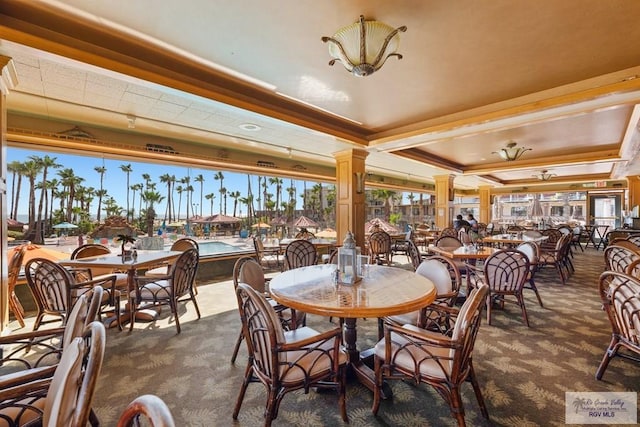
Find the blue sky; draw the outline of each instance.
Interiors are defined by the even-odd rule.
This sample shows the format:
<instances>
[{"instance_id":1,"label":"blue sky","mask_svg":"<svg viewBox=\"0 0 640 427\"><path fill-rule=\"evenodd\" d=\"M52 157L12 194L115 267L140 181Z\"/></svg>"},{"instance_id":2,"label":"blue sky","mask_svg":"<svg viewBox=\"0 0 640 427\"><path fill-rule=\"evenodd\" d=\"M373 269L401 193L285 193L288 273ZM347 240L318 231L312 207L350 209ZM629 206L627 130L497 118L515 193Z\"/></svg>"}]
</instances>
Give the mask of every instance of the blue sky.
<instances>
[{"instance_id":1,"label":"blue sky","mask_svg":"<svg viewBox=\"0 0 640 427\"><path fill-rule=\"evenodd\" d=\"M9 147L7 151L7 162L18 161L22 162L29 160L29 156L50 157L55 158L57 163L63 166L59 169L72 168L76 176L84 178L83 186L99 189L100 185L99 179L100 175L95 171L95 167L103 166L107 169L104 179L104 187L120 206L126 206L126 174L120 170L120 165L131 164L130 185L137 183L143 183L142 174L149 174L153 182L157 183L156 190L164 196L166 192L166 186L160 182L159 177L167 173L173 175L178 179L187 176L191 176L191 184L194 188L193 204L200 204L200 184L194 181L194 177L201 174L205 177L203 194L212 193L216 195L213 208L213 215L219 212L219 194L220 182L213 179L217 171L166 165L128 161L104 159L100 158L20 149ZM247 178L246 174L222 171L224 176L224 186L228 192L239 191L243 197L247 195ZM27 215L28 184L23 182L19 206L19 215ZM298 189L297 207L301 209L302 203L303 181L293 181ZM204 216L210 215L210 202L204 198L202 212ZM165 200L155 208L159 216L164 214L166 206ZM233 215L233 199L227 197L227 214ZM10 199L12 174L8 174L7 191ZM252 189L255 195L257 191L257 177L253 176L252 181ZM183 218L186 210L184 193L181 207ZM290 187L290 179L284 178L283 188ZM92 204L92 216L97 208L97 197ZM311 188L316 182L307 182L307 188ZM50 178L55 177L56 171L51 172ZM268 192L275 194L275 187ZM136 195L136 205L138 205L138 195ZM199 214L199 205L197 209Z\"/></svg>"}]
</instances>

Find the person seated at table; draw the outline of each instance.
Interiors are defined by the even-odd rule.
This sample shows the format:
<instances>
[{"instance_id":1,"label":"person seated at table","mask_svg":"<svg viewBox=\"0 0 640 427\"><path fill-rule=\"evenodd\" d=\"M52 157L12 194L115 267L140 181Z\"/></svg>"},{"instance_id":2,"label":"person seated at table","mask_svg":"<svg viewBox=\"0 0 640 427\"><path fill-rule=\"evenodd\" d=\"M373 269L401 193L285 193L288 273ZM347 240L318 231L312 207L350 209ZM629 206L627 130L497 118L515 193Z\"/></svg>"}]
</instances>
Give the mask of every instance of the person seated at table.
<instances>
[{"instance_id":1,"label":"person seated at table","mask_svg":"<svg viewBox=\"0 0 640 427\"><path fill-rule=\"evenodd\" d=\"M476 219L474 218L473 214L469 213L467 217L467 221L470 226L472 231L478 231L478 223Z\"/></svg>"},{"instance_id":2,"label":"person seated at table","mask_svg":"<svg viewBox=\"0 0 640 427\"><path fill-rule=\"evenodd\" d=\"M295 235L295 239L303 239L308 240L315 239L315 235L311 232L306 229L307 228L302 227L299 232Z\"/></svg>"},{"instance_id":3,"label":"person seated at table","mask_svg":"<svg viewBox=\"0 0 640 427\"><path fill-rule=\"evenodd\" d=\"M461 214L458 214L456 218L453 223L453 226L456 231L458 231L463 227L470 227L471 225L468 221L464 220Z\"/></svg>"}]
</instances>

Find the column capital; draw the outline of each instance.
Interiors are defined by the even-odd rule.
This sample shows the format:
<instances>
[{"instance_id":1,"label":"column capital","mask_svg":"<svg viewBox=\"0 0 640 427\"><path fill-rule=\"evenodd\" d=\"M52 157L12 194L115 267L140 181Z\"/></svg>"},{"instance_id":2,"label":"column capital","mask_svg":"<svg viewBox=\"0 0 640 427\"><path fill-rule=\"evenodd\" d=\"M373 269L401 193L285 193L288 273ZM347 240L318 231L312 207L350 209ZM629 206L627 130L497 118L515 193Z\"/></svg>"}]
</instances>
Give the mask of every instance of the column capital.
<instances>
[{"instance_id":1,"label":"column capital","mask_svg":"<svg viewBox=\"0 0 640 427\"><path fill-rule=\"evenodd\" d=\"M17 72L13 61L11 57L0 55L0 89L5 95L8 91L13 89L18 83Z\"/></svg>"}]
</instances>

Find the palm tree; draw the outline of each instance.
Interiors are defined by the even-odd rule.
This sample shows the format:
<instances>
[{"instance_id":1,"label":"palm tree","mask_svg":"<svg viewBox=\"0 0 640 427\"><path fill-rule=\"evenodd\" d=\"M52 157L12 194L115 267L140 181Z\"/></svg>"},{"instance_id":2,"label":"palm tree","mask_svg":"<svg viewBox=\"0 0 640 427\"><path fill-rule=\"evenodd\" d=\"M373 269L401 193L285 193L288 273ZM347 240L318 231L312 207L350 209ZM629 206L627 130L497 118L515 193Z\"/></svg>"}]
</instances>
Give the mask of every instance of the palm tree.
<instances>
[{"instance_id":1,"label":"palm tree","mask_svg":"<svg viewBox=\"0 0 640 427\"><path fill-rule=\"evenodd\" d=\"M204 177L201 173L194 178L194 182L198 182L200 185L200 210L199 214L202 218L203 206L203 189Z\"/></svg>"},{"instance_id":2,"label":"palm tree","mask_svg":"<svg viewBox=\"0 0 640 427\"><path fill-rule=\"evenodd\" d=\"M135 206L135 202L136 192L142 191L143 187L143 183L137 183L130 186L130 188L133 192L132 197L132 207L133 205L132 214L132 218L134 218ZM139 216L141 213L141 206L139 210ZM142 201L142 196L141 199Z\"/></svg>"},{"instance_id":3,"label":"palm tree","mask_svg":"<svg viewBox=\"0 0 640 427\"><path fill-rule=\"evenodd\" d=\"M407 197L410 203L410 221L412 228L414 225L414 221L413 208L415 196L414 195L412 191Z\"/></svg>"},{"instance_id":4,"label":"palm tree","mask_svg":"<svg viewBox=\"0 0 640 427\"><path fill-rule=\"evenodd\" d=\"M227 190L225 187L221 187L220 190L221 198L224 198L224 215L228 214L227 213ZM222 215L222 212L221 213Z\"/></svg>"},{"instance_id":5,"label":"palm tree","mask_svg":"<svg viewBox=\"0 0 640 427\"><path fill-rule=\"evenodd\" d=\"M142 178L145 182L145 190L150 190L151 182L151 177L148 173L144 173L140 176L142 176Z\"/></svg>"},{"instance_id":6,"label":"palm tree","mask_svg":"<svg viewBox=\"0 0 640 427\"><path fill-rule=\"evenodd\" d=\"M129 215L130 207L130 201L129 197L130 193L130 174L132 170L131 164L124 164L119 166L121 170L125 173L126 173L126 188L127 190L126 203L127 221L131 220L130 219L128 215Z\"/></svg>"},{"instance_id":7,"label":"palm tree","mask_svg":"<svg viewBox=\"0 0 640 427\"><path fill-rule=\"evenodd\" d=\"M395 199L397 197L397 193L395 191L382 189L376 189L372 190L371 194L374 199L379 200L383 202L384 214L384 219L389 222L390 216L393 210Z\"/></svg>"},{"instance_id":8,"label":"palm tree","mask_svg":"<svg viewBox=\"0 0 640 427\"><path fill-rule=\"evenodd\" d=\"M172 194L172 185L175 181L175 176L168 174L164 174L159 177L161 183L164 183L167 187L167 206L165 211L164 220L171 222L172 220L172 201L173 203Z\"/></svg>"},{"instance_id":9,"label":"palm tree","mask_svg":"<svg viewBox=\"0 0 640 427\"><path fill-rule=\"evenodd\" d=\"M75 175L73 169L67 168L62 170L57 173L61 179L61 183L66 192L66 207L63 207L61 200L61 209L63 210L65 221L71 222L73 203L75 199L76 195L76 186L82 183L85 179Z\"/></svg>"},{"instance_id":10,"label":"palm tree","mask_svg":"<svg viewBox=\"0 0 640 427\"><path fill-rule=\"evenodd\" d=\"M190 215L190 192L191 190L192 192L192 188L190 185L190 176L186 176L181 179L180 182L185 185L183 187L183 192L186 192L186 218L188 222Z\"/></svg>"},{"instance_id":11,"label":"palm tree","mask_svg":"<svg viewBox=\"0 0 640 427\"><path fill-rule=\"evenodd\" d=\"M33 160L29 160L24 163L24 176L27 177L29 184L28 215L29 232L34 231L35 221L35 192L36 186L35 182L36 178L42 169L39 162ZM41 236L35 236L35 241L40 240Z\"/></svg>"},{"instance_id":12,"label":"palm tree","mask_svg":"<svg viewBox=\"0 0 640 427\"><path fill-rule=\"evenodd\" d=\"M107 217L115 215L120 215L122 212L123 208L117 205L117 202L110 196L104 200L104 209Z\"/></svg>"},{"instance_id":13,"label":"palm tree","mask_svg":"<svg viewBox=\"0 0 640 427\"><path fill-rule=\"evenodd\" d=\"M175 186L175 189L178 194L178 208L177 213L176 220L179 220L180 217L181 205L182 196L183 188L181 185L177 185L179 186Z\"/></svg>"},{"instance_id":14,"label":"palm tree","mask_svg":"<svg viewBox=\"0 0 640 427\"><path fill-rule=\"evenodd\" d=\"M18 161L13 161L7 164L7 171L12 174L11 197L11 203L9 215L12 219L17 219L17 214L20 191L24 167L23 163Z\"/></svg>"},{"instance_id":15,"label":"palm tree","mask_svg":"<svg viewBox=\"0 0 640 427\"><path fill-rule=\"evenodd\" d=\"M96 219L99 224L101 217L102 199L105 194L103 184L104 180L104 176L107 170L105 166L97 166L93 168L100 176L100 187L96 194L98 197L98 203Z\"/></svg>"},{"instance_id":16,"label":"palm tree","mask_svg":"<svg viewBox=\"0 0 640 427\"><path fill-rule=\"evenodd\" d=\"M321 183L318 183L313 186L311 191L313 200L315 202L312 208L314 211L315 219L319 219L318 214L321 214L323 207L323 188Z\"/></svg>"},{"instance_id":17,"label":"palm tree","mask_svg":"<svg viewBox=\"0 0 640 427\"><path fill-rule=\"evenodd\" d=\"M219 191L221 195L222 196L222 190L223 186L224 176L221 171L218 171L214 176L214 180L219 181L220 181L220 189ZM222 201L223 203L222 197L220 199L219 212L222 213Z\"/></svg>"},{"instance_id":18,"label":"palm tree","mask_svg":"<svg viewBox=\"0 0 640 427\"><path fill-rule=\"evenodd\" d=\"M268 210L267 205L268 198L267 196L268 194L267 178L263 176L262 187L262 201L263 205L262 210Z\"/></svg>"},{"instance_id":19,"label":"palm tree","mask_svg":"<svg viewBox=\"0 0 640 427\"><path fill-rule=\"evenodd\" d=\"M269 179L269 184L277 186L276 187L276 197L275 206L278 210L279 208L281 199L282 187L282 183L283 183L282 179L281 179L277 177L272 177L270 178Z\"/></svg>"},{"instance_id":20,"label":"palm tree","mask_svg":"<svg viewBox=\"0 0 640 427\"><path fill-rule=\"evenodd\" d=\"M258 210L263 210L263 208L261 204L262 200L261 191L262 186L261 188L262 177L260 176L258 176L258 181L257 185L258 191L258 196L256 199L256 200L258 204Z\"/></svg>"},{"instance_id":21,"label":"palm tree","mask_svg":"<svg viewBox=\"0 0 640 427\"><path fill-rule=\"evenodd\" d=\"M45 198L47 191L47 175L49 168L58 168L62 165L56 163L56 158L46 155L42 158L35 156L29 156L29 158L37 163L42 172L42 176L40 186L41 189L37 212L37 216L35 224L35 234L36 238L35 243L45 243L42 239L44 233L42 221L42 216Z\"/></svg>"},{"instance_id":22,"label":"palm tree","mask_svg":"<svg viewBox=\"0 0 640 427\"><path fill-rule=\"evenodd\" d=\"M49 215L50 225L52 225L52 221L54 217L54 204L55 198L59 198L61 201L63 196L61 191L58 190L59 186L61 185L59 181L55 178L48 182L50 183L48 185L51 191L51 195L49 205Z\"/></svg>"},{"instance_id":23,"label":"palm tree","mask_svg":"<svg viewBox=\"0 0 640 427\"><path fill-rule=\"evenodd\" d=\"M239 191L231 191L233 192L229 192L229 196L234 200L233 213L234 218L236 215L237 207L238 203L238 199L240 196L241 195Z\"/></svg>"},{"instance_id":24,"label":"palm tree","mask_svg":"<svg viewBox=\"0 0 640 427\"><path fill-rule=\"evenodd\" d=\"M254 212L254 207L253 203L254 199L254 196L252 192L251 181L251 175L247 174L248 183L247 184L247 195L246 199L247 209L247 217L249 221L249 224L251 224Z\"/></svg>"},{"instance_id":25,"label":"palm tree","mask_svg":"<svg viewBox=\"0 0 640 427\"><path fill-rule=\"evenodd\" d=\"M213 193L209 193L204 196L206 200L209 200L210 202L210 216L214 215L213 214L213 203L215 198L215 194Z\"/></svg>"}]
</instances>

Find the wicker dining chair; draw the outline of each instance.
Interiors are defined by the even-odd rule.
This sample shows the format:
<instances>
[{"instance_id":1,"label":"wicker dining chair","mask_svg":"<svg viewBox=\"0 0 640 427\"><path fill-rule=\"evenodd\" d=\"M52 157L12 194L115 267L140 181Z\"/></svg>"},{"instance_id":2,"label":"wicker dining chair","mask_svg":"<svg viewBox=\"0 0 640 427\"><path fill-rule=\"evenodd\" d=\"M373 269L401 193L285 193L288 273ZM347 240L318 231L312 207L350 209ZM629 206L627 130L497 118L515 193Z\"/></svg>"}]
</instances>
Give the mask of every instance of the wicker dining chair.
<instances>
[{"instance_id":1,"label":"wicker dining chair","mask_svg":"<svg viewBox=\"0 0 640 427\"><path fill-rule=\"evenodd\" d=\"M611 341L596 372L595 378L600 381L612 358L618 356L640 363L640 324L640 279L615 271L605 271L599 277L599 293L612 328ZM621 352L621 349L627 350Z\"/></svg>"},{"instance_id":2,"label":"wicker dining chair","mask_svg":"<svg viewBox=\"0 0 640 427\"><path fill-rule=\"evenodd\" d=\"M30 370L0 377L0 416L13 425L41 425L47 427L67 426L72 427L85 427L90 419L93 398L103 361L106 341L105 327L99 322L94 320L85 328L82 335L73 339L64 349L52 377L41 377Z\"/></svg>"},{"instance_id":3,"label":"wicker dining chair","mask_svg":"<svg viewBox=\"0 0 640 427\"><path fill-rule=\"evenodd\" d=\"M516 247L516 249L524 253L527 257L529 261L530 267L528 278L527 280L528 286L525 283L524 287L533 290L536 296L539 303L540 307L544 307L538 290L535 281L535 276L538 270L538 261L540 257L540 247L536 243L532 242L523 242Z\"/></svg>"},{"instance_id":4,"label":"wicker dining chair","mask_svg":"<svg viewBox=\"0 0 640 427\"><path fill-rule=\"evenodd\" d=\"M370 264L389 265L391 264L392 240L389 234L384 231L375 231L369 236L368 243L370 259Z\"/></svg>"},{"instance_id":5,"label":"wicker dining chair","mask_svg":"<svg viewBox=\"0 0 640 427\"><path fill-rule=\"evenodd\" d=\"M288 270L317 264L318 258L318 254L316 249L312 242L302 239L297 239L292 241L286 246L284 254L284 269Z\"/></svg>"},{"instance_id":6,"label":"wicker dining chair","mask_svg":"<svg viewBox=\"0 0 640 427\"><path fill-rule=\"evenodd\" d=\"M305 326L306 314L297 311L283 305L279 304L269 296L267 279L265 278L263 269L253 257L246 256L238 259L234 265L233 272L233 281L235 290L241 282L250 286L259 293L266 296L267 300L274 308L282 325L285 330L293 330L301 326ZM239 349L244 338L243 330L240 330L232 353L231 364L235 363Z\"/></svg>"},{"instance_id":7,"label":"wicker dining chair","mask_svg":"<svg viewBox=\"0 0 640 427\"><path fill-rule=\"evenodd\" d=\"M418 384L423 383L434 387L447 403L459 426L465 426L464 409L460 389L465 380L471 381L482 415L488 420L489 416L472 363L472 353L481 321L481 311L488 294L488 286L483 284L471 293L459 311L449 307L441 307L447 319L454 319L453 327L448 335L423 329L412 325L399 326L386 324L384 330L384 337L376 344L374 361L375 383L372 411L376 416L379 410L383 385L386 380L399 379Z\"/></svg>"},{"instance_id":8,"label":"wicker dining chair","mask_svg":"<svg viewBox=\"0 0 640 427\"><path fill-rule=\"evenodd\" d=\"M24 309L17 296L15 290L18 278L27 249L27 245L22 245L14 250L13 255L9 262L8 269L8 289L7 287L9 309L12 311L16 319L19 323L21 327L25 327L24 316Z\"/></svg>"},{"instance_id":9,"label":"wicker dining chair","mask_svg":"<svg viewBox=\"0 0 640 427\"><path fill-rule=\"evenodd\" d=\"M4 350L0 359L0 364L6 372L15 372L27 369L56 365L63 350L73 338L81 336L84 329L88 324L97 319L103 295L103 288L98 285L81 295L74 304L63 326L0 336L0 345Z\"/></svg>"},{"instance_id":10,"label":"wicker dining chair","mask_svg":"<svg viewBox=\"0 0 640 427\"><path fill-rule=\"evenodd\" d=\"M99 284L105 291L102 300L102 308L113 307L118 327L122 330L120 318L120 292L116 287L116 277L112 274L92 280L79 282L73 277L72 273L54 261L43 258L33 258L26 263L25 268L26 279L37 307L37 314L34 322L33 331L38 330L42 324L60 320L64 323L66 317L76 299L82 294ZM44 320L52 315L55 319Z\"/></svg>"},{"instance_id":11,"label":"wicker dining chair","mask_svg":"<svg viewBox=\"0 0 640 427\"><path fill-rule=\"evenodd\" d=\"M504 298L510 296L515 297L515 303L521 308L522 316L524 323L529 327L529 322L526 310L523 294L524 285L529 276L530 268L529 260L526 254L516 249L502 249L492 254L484 263L482 276L473 276L474 280L470 282L472 288L476 288L483 283L487 285L489 291L486 300L487 322L490 326L492 318L492 307L494 302L498 302L502 308L505 301L514 301Z\"/></svg>"},{"instance_id":12,"label":"wicker dining chair","mask_svg":"<svg viewBox=\"0 0 640 427\"><path fill-rule=\"evenodd\" d=\"M640 252L634 250L616 243L612 245L607 246L604 251L604 256L606 268L607 270L630 274L629 268L634 268L631 266L637 264L636 260L640 260Z\"/></svg>"},{"instance_id":13,"label":"wicker dining chair","mask_svg":"<svg viewBox=\"0 0 640 427\"><path fill-rule=\"evenodd\" d=\"M247 284L239 283L236 292L243 330L249 349L250 356L233 413L233 420L237 419L249 383L260 382L265 386L268 395L266 407L264 411L265 426L271 426L272 421L277 417L280 403L284 396L291 391L303 389L306 394L313 387L329 387L337 390L340 411L342 419L347 422L345 391L347 355L341 347L340 337L343 331L338 327L322 333L317 332L308 327L304 328L303 338L296 339L297 330L292 332L288 340L275 311L263 295L257 292Z\"/></svg>"},{"instance_id":14,"label":"wicker dining chair","mask_svg":"<svg viewBox=\"0 0 640 427\"><path fill-rule=\"evenodd\" d=\"M142 425L148 425L152 427L175 427L175 423L172 415L166 403L157 396L148 394L139 396L129 403L118 419L117 427L136 427ZM147 423L140 423L141 418Z\"/></svg>"},{"instance_id":15,"label":"wicker dining chair","mask_svg":"<svg viewBox=\"0 0 640 427\"><path fill-rule=\"evenodd\" d=\"M197 249L188 249L181 254L172 266L170 273L166 276L159 276L153 277L139 276L135 277L135 289L129 293L129 304L131 312L130 331L132 330L135 322L135 315L138 310L164 305L168 305L174 318L178 335L181 331L178 309L178 302L192 301L196 310L197 318L201 318L200 312L193 287L194 278L197 272L199 257Z\"/></svg>"},{"instance_id":16,"label":"wicker dining chair","mask_svg":"<svg viewBox=\"0 0 640 427\"><path fill-rule=\"evenodd\" d=\"M455 304L457 298L461 287L462 281L460 273L455 263L451 260L442 256L437 255L431 257L421 262L415 273L431 280L436 288L436 298L430 305L436 304L451 307ZM428 306L420 310L409 313L384 317L383 322L400 326L405 324L409 324L425 328L429 320L430 307ZM383 337L381 328L379 331L379 338ZM437 327L437 325L430 325L430 327Z\"/></svg>"},{"instance_id":17,"label":"wicker dining chair","mask_svg":"<svg viewBox=\"0 0 640 427\"><path fill-rule=\"evenodd\" d=\"M97 279L109 275L115 274L117 287L121 289L127 289L128 277L126 273L116 272L107 268L97 268L93 267L89 269L81 269L77 268L71 270L75 278L80 281ZM100 244L86 244L78 247L71 254L70 259L74 260L101 255L111 255L112 253L110 248Z\"/></svg>"}]
</instances>

